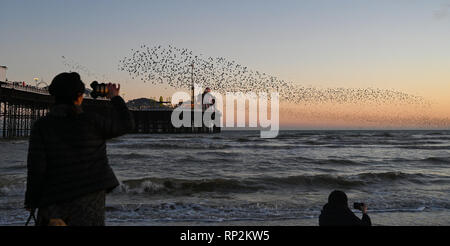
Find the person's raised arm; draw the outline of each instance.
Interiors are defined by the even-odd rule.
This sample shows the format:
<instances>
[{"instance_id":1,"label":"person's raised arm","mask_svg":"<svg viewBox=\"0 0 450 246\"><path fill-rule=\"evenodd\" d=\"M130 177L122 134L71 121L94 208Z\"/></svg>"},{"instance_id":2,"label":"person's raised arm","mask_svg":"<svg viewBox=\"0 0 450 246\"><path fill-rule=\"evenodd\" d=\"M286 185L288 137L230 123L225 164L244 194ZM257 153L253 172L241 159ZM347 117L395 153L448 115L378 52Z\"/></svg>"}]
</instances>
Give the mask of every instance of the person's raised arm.
<instances>
[{"instance_id":1,"label":"person's raised arm","mask_svg":"<svg viewBox=\"0 0 450 246\"><path fill-rule=\"evenodd\" d=\"M109 139L123 135L130 132L134 126L134 122L133 118L124 101L119 95L120 89L120 85L117 86L114 84L109 83L107 86L108 91L107 98L111 100L113 108L111 115L107 118L105 118L98 116L96 123L99 127L102 134L105 139Z\"/></svg>"}]
</instances>

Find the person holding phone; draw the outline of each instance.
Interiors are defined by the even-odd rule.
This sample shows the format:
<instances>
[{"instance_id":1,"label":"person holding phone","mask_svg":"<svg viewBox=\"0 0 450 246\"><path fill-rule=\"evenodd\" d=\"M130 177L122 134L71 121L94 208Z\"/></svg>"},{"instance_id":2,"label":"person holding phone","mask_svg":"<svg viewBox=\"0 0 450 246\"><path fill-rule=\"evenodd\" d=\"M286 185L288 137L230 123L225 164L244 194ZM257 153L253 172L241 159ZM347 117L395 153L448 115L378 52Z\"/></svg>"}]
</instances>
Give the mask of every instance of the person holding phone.
<instances>
[{"instance_id":1,"label":"person holding phone","mask_svg":"<svg viewBox=\"0 0 450 246\"><path fill-rule=\"evenodd\" d=\"M324 206L319 217L319 226L371 226L371 222L370 218L367 213L368 208L366 204L362 203L355 203L354 206L355 209L361 210L363 215L361 219L356 216L351 210L348 206L348 199L346 194L343 191L335 190L328 196L328 203L324 205Z\"/></svg>"},{"instance_id":2,"label":"person holding phone","mask_svg":"<svg viewBox=\"0 0 450 246\"><path fill-rule=\"evenodd\" d=\"M120 86L111 83L107 85L108 92L106 96L110 101L112 108L111 114L106 117L90 112L83 112L82 105L85 87L78 73L61 73L54 78L49 88L49 93L55 98L55 104L47 115L39 119L34 123L30 134L27 167L27 184L25 198L25 208L31 212L30 218L34 216L34 211L38 209L36 225L100 226L105 224L105 195L120 184L108 162L106 147L106 140L123 135L131 131L134 124L132 116L123 99L119 96Z\"/></svg>"}]
</instances>

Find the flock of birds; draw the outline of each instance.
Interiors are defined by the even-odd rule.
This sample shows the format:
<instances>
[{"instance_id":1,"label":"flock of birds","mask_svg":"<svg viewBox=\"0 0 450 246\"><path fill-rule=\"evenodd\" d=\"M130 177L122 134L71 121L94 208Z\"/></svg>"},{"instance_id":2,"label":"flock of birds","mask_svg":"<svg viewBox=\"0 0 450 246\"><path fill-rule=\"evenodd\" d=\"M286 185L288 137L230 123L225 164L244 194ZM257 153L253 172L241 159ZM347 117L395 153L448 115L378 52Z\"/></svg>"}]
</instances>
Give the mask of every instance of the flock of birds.
<instances>
[{"instance_id":1,"label":"flock of birds","mask_svg":"<svg viewBox=\"0 0 450 246\"><path fill-rule=\"evenodd\" d=\"M119 71L126 72L134 79L153 84L164 84L176 88L192 88L192 76L196 84L201 84L203 88L208 87L219 93L232 92L239 92L246 93L250 92L259 93L264 92L269 93L275 91L279 93L280 100L296 104L339 103L359 103L364 102L373 103L418 104L425 105L429 102L421 97L393 90L374 88L327 88L307 87L255 70L223 57L210 57L195 53L191 50L184 48L178 48L172 45L164 46L160 45L154 46L141 45L139 49L132 49L130 55L119 61Z\"/></svg>"},{"instance_id":2,"label":"flock of birds","mask_svg":"<svg viewBox=\"0 0 450 246\"><path fill-rule=\"evenodd\" d=\"M139 80L145 83L159 84L176 88L191 89L193 77L195 84L200 84L203 88L208 87L215 91L223 94L227 92L258 93L265 92L269 94L275 91L279 93L280 101L295 104L295 108L285 107L280 108L280 113L298 119L304 118L315 119L337 119L352 122L363 122L367 124L398 125L403 124L430 127L449 127L450 119L446 118L436 118L429 116L427 112L430 108L431 102L424 98L395 90L376 88L321 88L310 86L305 86L278 78L274 76L255 70L223 57L210 57L195 53L188 49L175 47L171 45L165 46L160 45L154 46L141 45L139 49L132 49L130 55L120 60L118 70L128 73L133 80ZM63 64L72 71L77 71L85 77L94 78L100 81L112 81L107 76L94 73L84 66L62 55ZM371 109L372 114L365 114L363 107L361 112L348 112L341 108L348 104L357 105L368 105ZM394 115L385 112L385 106L399 113ZM406 113L405 108L413 109L414 113ZM332 105L328 110L323 110L323 105ZM316 110L316 106L321 108Z\"/></svg>"}]
</instances>

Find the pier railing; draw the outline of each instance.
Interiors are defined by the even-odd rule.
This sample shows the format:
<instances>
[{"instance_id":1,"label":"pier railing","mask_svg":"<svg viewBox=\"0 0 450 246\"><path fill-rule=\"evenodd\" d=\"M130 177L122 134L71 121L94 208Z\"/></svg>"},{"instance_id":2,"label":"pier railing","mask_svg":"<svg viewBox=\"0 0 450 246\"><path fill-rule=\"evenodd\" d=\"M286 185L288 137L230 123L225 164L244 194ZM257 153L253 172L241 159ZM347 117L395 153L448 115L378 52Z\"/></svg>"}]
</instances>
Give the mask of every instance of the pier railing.
<instances>
[{"instance_id":1,"label":"pier railing","mask_svg":"<svg viewBox=\"0 0 450 246\"><path fill-rule=\"evenodd\" d=\"M0 82L1 83L1 87L6 88L23 91L29 92L42 94L47 95L49 95L48 88L46 87L42 88L30 85L24 84L22 83L24 82Z\"/></svg>"}]
</instances>

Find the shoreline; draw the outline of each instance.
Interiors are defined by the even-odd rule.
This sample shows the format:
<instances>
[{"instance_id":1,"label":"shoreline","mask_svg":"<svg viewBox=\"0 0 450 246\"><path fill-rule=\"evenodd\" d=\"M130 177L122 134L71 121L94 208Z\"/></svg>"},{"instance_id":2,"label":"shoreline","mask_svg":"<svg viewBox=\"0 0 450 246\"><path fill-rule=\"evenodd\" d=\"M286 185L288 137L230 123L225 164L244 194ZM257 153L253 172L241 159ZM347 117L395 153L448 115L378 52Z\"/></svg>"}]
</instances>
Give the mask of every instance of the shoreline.
<instances>
[{"instance_id":1,"label":"shoreline","mask_svg":"<svg viewBox=\"0 0 450 246\"><path fill-rule=\"evenodd\" d=\"M440 211L402 212L397 212L369 213L373 226L450 226L450 210L438 210ZM280 220L266 220L262 221L258 220L249 221L249 220L217 222L193 221L153 222L144 221L140 222L133 222L129 223L125 222L117 222L107 221L105 226L301 226L319 226L318 217L311 218L288 219ZM357 213L357 217L361 217L361 213Z\"/></svg>"},{"instance_id":2,"label":"shoreline","mask_svg":"<svg viewBox=\"0 0 450 246\"><path fill-rule=\"evenodd\" d=\"M252 220L230 221L218 222L196 221L148 221L144 219L141 221L132 221L128 222L122 221L109 221L107 215L105 226L148 226L152 227L157 226L219 226L300 226L318 226L318 217L310 218L289 219L279 220ZM397 212L369 213L373 226L450 226L450 210L445 210L413 212ZM0 226L24 226L25 221L18 222L11 224L1 224ZM360 213L355 214L360 217ZM30 226L34 226L32 222Z\"/></svg>"},{"instance_id":3,"label":"shoreline","mask_svg":"<svg viewBox=\"0 0 450 246\"><path fill-rule=\"evenodd\" d=\"M372 226L450 226L450 210L437 210L435 211L405 212L382 212L368 213L372 221ZM153 222L134 222L130 223L122 222L115 222L107 221L106 226L301 226L319 226L319 217L313 217L311 218L288 219L278 220L251 221L247 220L235 221L213 222L195 221ZM356 213L356 216L361 217L361 213Z\"/></svg>"}]
</instances>

